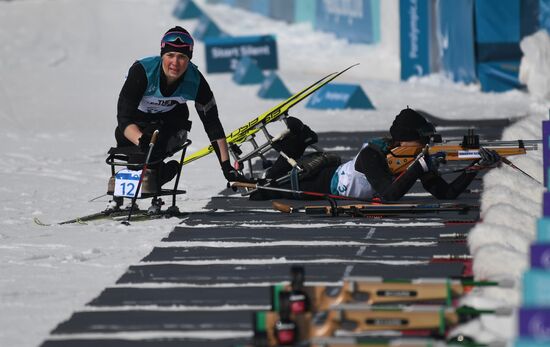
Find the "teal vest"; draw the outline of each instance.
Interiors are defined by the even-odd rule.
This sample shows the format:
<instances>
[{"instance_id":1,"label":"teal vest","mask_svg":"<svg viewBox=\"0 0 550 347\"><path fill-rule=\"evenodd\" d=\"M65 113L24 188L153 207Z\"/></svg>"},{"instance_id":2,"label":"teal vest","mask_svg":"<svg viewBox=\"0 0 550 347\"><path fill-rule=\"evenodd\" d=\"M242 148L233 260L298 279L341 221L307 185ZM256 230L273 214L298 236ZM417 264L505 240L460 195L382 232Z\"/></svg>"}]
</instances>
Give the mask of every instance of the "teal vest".
<instances>
[{"instance_id":1,"label":"teal vest","mask_svg":"<svg viewBox=\"0 0 550 347\"><path fill-rule=\"evenodd\" d=\"M163 113L168 112L173 109L179 104L184 104L189 100L195 100L198 91L200 80L200 75L197 66L190 62L184 75L177 88L171 96L163 96L160 90L160 74L162 62L160 56L154 56L141 59L139 62L145 69L147 80L147 87L143 96L138 106L139 110L146 113Z\"/></svg>"}]
</instances>

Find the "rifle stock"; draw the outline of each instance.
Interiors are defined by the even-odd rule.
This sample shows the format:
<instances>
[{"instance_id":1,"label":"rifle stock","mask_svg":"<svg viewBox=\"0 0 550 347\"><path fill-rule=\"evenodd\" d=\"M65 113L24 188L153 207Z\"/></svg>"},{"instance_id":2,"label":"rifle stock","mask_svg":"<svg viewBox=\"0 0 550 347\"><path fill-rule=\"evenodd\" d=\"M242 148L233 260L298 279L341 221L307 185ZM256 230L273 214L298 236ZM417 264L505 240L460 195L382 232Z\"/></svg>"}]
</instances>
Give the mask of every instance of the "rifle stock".
<instances>
[{"instance_id":1,"label":"rifle stock","mask_svg":"<svg viewBox=\"0 0 550 347\"><path fill-rule=\"evenodd\" d=\"M305 286L300 290L306 295L310 302L311 311L315 313L329 310L332 306L348 303L358 303L370 305L406 303L444 303L448 305L452 305L452 300L466 293L474 286L511 286L507 283L503 283L484 281L477 282L446 279L419 279L407 281L386 281L376 278L357 278L351 277L343 281L342 286ZM292 291L291 286L285 286L283 290Z\"/></svg>"},{"instance_id":2,"label":"rifle stock","mask_svg":"<svg viewBox=\"0 0 550 347\"><path fill-rule=\"evenodd\" d=\"M349 333L353 333L381 331L426 330L444 332L447 326L452 326L460 323L460 315L452 308L441 306L430 306L390 307L370 307L350 305L341 305L331 309L325 319L321 324L313 323L313 337L324 337L331 336L337 331L345 331Z\"/></svg>"},{"instance_id":3,"label":"rifle stock","mask_svg":"<svg viewBox=\"0 0 550 347\"><path fill-rule=\"evenodd\" d=\"M279 335L280 331L286 329L293 332L293 344L300 343L321 338L331 337L343 332L350 334L405 333L409 335L428 336L444 336L449 328L484 314L511 315L511 310L479 310L464 306L459 308L437 305L385 306L351 305L344 304L332 307L329 311L316 314L308 312L292 315L287 320L281 320L281 315L276 311L262 312L265 331L269 346L277 346L281 344L277 336L289 336L287 335Z\"/></svg>"}]
</instances>

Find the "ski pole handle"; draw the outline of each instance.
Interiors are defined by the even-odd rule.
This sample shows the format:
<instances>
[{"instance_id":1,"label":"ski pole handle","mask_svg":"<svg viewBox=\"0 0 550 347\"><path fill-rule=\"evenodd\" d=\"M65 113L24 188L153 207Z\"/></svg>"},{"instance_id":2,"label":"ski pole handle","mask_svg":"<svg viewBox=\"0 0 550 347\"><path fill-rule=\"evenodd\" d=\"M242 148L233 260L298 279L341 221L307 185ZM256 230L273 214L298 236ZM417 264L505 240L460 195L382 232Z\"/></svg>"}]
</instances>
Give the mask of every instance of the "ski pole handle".
<instances>
[{"instance_id":1,"label":"ski pole handle","mask_svg":"<svg viewBox=\"0 0 550 347\"><path fill-rule=\"evenodd\" d=\"M300 170L302 170L298 165L296 161L292 158L287 155L282 151L279 152L279 153L283 158L287 160L287 161L291 167L296 168L296 167Z\"/></svg>"},{"instance_id":2,"label":"ski pole handle","mask_svg":"<svg viewBox=\"0 0 550 347\"><path fill-rule=\"evenodd\" d=\"M250 188L254 189L258 188L257 184L255 183L239 182L235 181L233 182L229 182L230 187L232 188L236 187L241 188Z\"/></svg>"},{"instance_id":3,"label":"ski pole handle","mask_svg":"<svg viewBox=\"0 0 550 347\"><path fill-rule=\"evenodd\" d=\"M144 171L143 172L147 169L153 149L154 146L158 138L159 130L156 130L154 131L149 144L149 149L147 155L145 164L143 169Z\"/></svg>"},{"instance_id":4,"label":"ski pole handle","mask_svg":"<svg viewBox=\"0 0 550 347\"><path fill-rule=\"evenodd\" d=\"M150 147L156 144L156 142L158 138L159 131L158 129L154 131L150 141L149 146Z\"/></svg>"}]
</instances>

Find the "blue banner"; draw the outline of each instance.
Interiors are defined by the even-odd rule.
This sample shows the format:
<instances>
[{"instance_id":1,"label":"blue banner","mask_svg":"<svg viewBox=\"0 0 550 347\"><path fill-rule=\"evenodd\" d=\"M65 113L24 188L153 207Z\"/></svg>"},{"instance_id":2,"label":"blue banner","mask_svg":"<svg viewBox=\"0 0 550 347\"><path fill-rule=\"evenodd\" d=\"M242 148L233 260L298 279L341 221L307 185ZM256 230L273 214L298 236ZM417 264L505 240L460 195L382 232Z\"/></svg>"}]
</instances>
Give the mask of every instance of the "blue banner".
<instances>
[{"instance_id":1,"label":"blue banner","mask_svg":"<svg viewBox=\"0 0 550 347\"><path fill-rule=\"evenodd\" d=\"M546 306L550 306L550 290L547 289L550 288L550 272L545 270L535 269L527 270L523 275L523 281L522 289L523 305L528 306L534 306L539 305Z\"/></svg>"},{"instance_id":2,"label":"blue banner","mask_svg":"<svg viewBox=\"0 0 550 347\"><path fill-rule=\"evenodd\" d=\"M378 23L378 21L373 19L374 16L380 16L379 11L379 4L372 2L378 2L381 0L322 0L317 3L315 28L323 31L334 32L337 36L348 39L350 42L365 43L372 43L376 42L375 37L376 30L373 29L373 23ZM373 10L378 10L378 13L373 13Z\"/></svg>"},{"instance_id":3,"label":"blue banner","mask_svg":"<svg viewBox=\"0 0 550 347\"><path fill-rule=\"evenodd\" d=\"M477 64L478 79L481 85L481 90L485 92L503 92L512 89L520 89L523 87L519 81L519 61L502 61L500 62L486 62Z\"/></svg>"},{"instance_id":4,"label":"blue banner","mask_svg":"<svg viewBox=\"0 0 550 347\"><path fill-rule=\"evenodd\" d=\"M550 243L543 243L541 244L537 243L530 246L530 264L532 269L543 269L550 270Z\"/></svg>"},{"instance_id":5,"label":"blue banner","mask_svg":"<svg viewBox=\"0 0 550 347\"><path fill-rule=\"evenodd\" d=\"M294 15L294 21L299 23L300 22L310 22L315 26L317 1L315 0L300 0L295 2Z\"/></svg>"},{"instance_id":6,"label":"blue banner","mask_svg":"<svg viewBox=\"0 0 550 347\"><path fill-rule=\"evenodd\" d=\"M543 216L537 220L537 241L542 242L546 242L550 243L550 215L545 214L550 212L550 193L546 191L543 194Z\"/></svg>"},{"instance_id":7,"label":"blue banner","mask_svg":"<svg viewBox=\"0 0 550 347\"><path fill-rule=\"evenodd\" d=\"M204 14L200 18L198 24L193 32L192 37L196 40L204 40L207 38L218 37L223 36L227 36L216 24L210 17Z\"/></svg>"},{"instance_id":8,"label":"blue banner","mask_svg":"<svg viewBox=\"0 0 550 347\"><path fill-rule=\"evenodd\" d=\"M520 38L520 0L487 0L479 1L475 1L476 43L490 43L519 42Z\"/></svg>"},{"instance_id":9,"label":"blue banner","mask_svg":"<svg viewBox=\"0 0 550 347\"><path fill-rule=\"evenodd\" d=\"M290 23L294 21L294 0L272 0L270 8L270 17L277 20L281 20ZM295 1L301 1L297 0Z\"/></svg>"},{"instance_id":10,"label":"blue banner","mask_svg":"<svg viewBox=\"0 0 550 347\"><path fill-rule=\"evenodd\" d=\"M413 76L420 76L427 75L431 72L430 63L430 46L429 42L430 36L430 6L429 1L423 0L400 0L400 45L401 67L401 79L406 80Z\"/></svg>"},{"instance_id":11,"label":"blue banner","mask_svg":"<svg viewBox=\"0 0 550 347\"><path fill-rule=\"evenodd\" d=\"M535 32L540 26L540 19L539 14L543 9L546 0L475 0L476 46L478 78L483 91L494 91L499 92L523 87L520 83L518 77L519 65L522 55L519 44L522 38Z\"/></svg>"},{"instance_id":12,"label":"blue banner","mask_svg":"<svg viewBox=\"0 0 550 347\"><path fill-rule=\"evenodd\" d=\"M544 185L547 189L547 191L550 191L549 173L550 171L550 120L542 121L542 133L543 165ZM550 210L550 205L549 208Z\"/></svg>"},{"instance_id":13,"label":"blue banner","mask_svg":"<svg viewBox=\"0 0 550 347\"><path fill-rule=\"evenodd\" d=\"M539 5L539 15L538 19L540 24L540 29L545 29L550 32L550 0L540 0Z\"/></svg>"},{"instance_id":14,"label":"blue banner","mask_svg":"<svg viewBox=\"0 0 550 347\"><path fill-rule=\"evenodd\" d=\"M441 69L455 81L470 83L477 81L476 74L476 64L474 36L474 23L473 18L474 4L474 0L440 0L438 3L437 13L438 21L438 43L441 56Z\"/></svg>"},{"instance_id":15,"label":"blue banner","mask_svg":"<svg viewBox=\"0 0 550 347\"><path fill-rule=\"evenodd\" d=\"M239 61L243 57L249 57L255 60L259 68L263 70L278 70L277 47L275 37L271 35L263 35L261 36L223 37L205 39L206 61L208 73L216 73L231 72L235 70Z\"/></svg>"},{"instance_id":16,"label":"blue banner","mask_svg":"<svg viewBox=\"0 0 550 347\"><path fill-rule=\"evenodd\" d=\"M312 95L305 108L322 109L374 109L374 107L360 85L350 84L330 83Z\"/></svg>"},{"instance_id":17,"label":"blue banner","mask_svg":"<svg viewBox=\"0 0 550 347\"><path fill-rule=\"evenodd\" d=\"M180 0L174 9L173 14L176 18L181 19L185 19L198 18L204 14L202 12L192 0Z\"/></svg>"},{"instance_id":18,"label":"blue banner","mask_svg":"<svg viewBox=\"0 0 550 347\"><path fill-rule=\"evenodd\" d=\"M534 338L540 342L550 343L550 307L546 306L547 307L522 307L519 311L519 337L529 337Z\"/></svg>"}]
</instances>

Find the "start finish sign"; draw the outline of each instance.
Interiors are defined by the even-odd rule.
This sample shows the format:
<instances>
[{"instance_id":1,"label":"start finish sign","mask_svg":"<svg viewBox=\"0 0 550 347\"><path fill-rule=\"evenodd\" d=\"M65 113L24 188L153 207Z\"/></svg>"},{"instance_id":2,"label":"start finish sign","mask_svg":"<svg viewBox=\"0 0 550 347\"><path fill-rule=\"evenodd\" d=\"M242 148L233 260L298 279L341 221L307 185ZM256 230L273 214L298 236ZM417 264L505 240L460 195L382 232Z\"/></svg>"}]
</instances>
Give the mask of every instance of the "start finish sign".
<instances>
[{"instance_id":1,"label":"start finish sign","mask_svg":"<svg viewBox=\"0 0 550 347\"><path fill-rule=\"evenodd\" d=\"M256 61L257 66L263 70L274 70L278 69L277 49L275 37L271 35L264 35L260 36L222 37L205 38L205 42L207 73L214 73L233 72L241 58L246 56Z\"/></svg>"}]
</instances>

